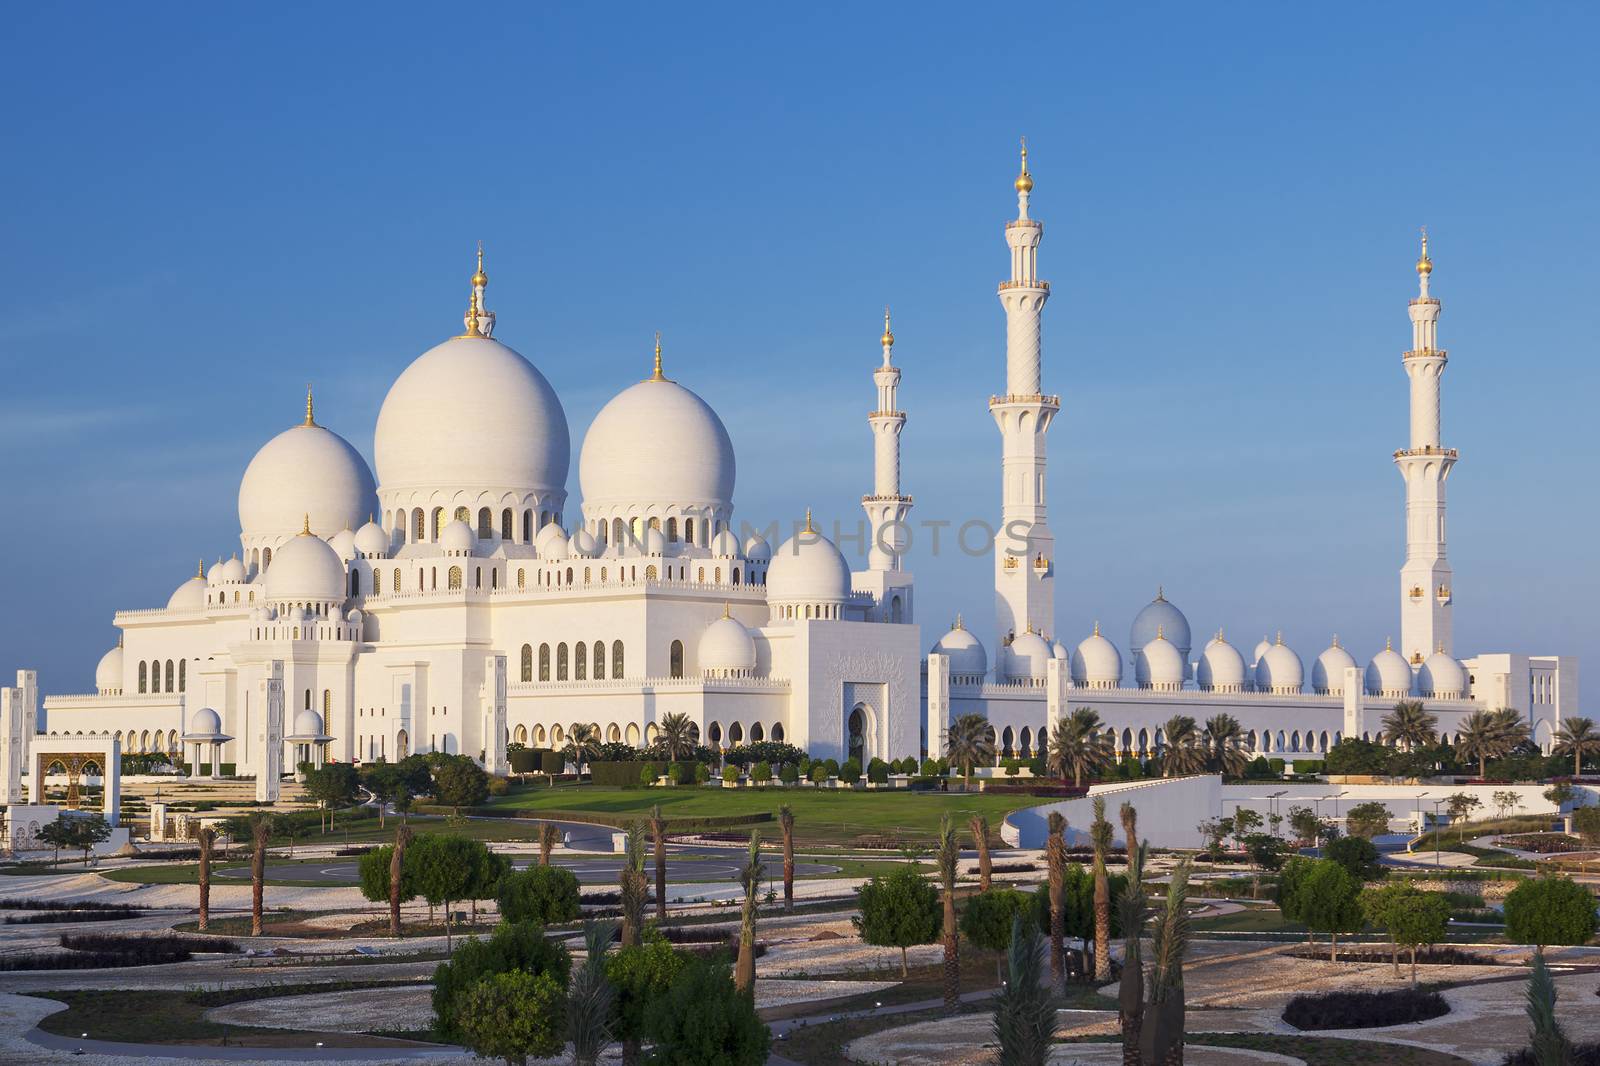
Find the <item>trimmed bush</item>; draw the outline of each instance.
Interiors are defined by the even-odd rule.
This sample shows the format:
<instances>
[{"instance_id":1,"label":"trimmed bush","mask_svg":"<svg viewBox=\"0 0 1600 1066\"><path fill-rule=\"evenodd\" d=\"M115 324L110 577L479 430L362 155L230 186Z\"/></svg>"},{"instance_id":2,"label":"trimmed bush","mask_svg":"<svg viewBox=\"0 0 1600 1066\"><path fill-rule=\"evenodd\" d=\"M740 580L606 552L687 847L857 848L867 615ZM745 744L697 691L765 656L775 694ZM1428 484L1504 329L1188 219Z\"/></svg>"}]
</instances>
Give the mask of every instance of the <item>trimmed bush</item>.
<instances>
[{"instance_id":1,"label":"trimmed bush","mask_svg":"<svg viewBox=\"0 0 1600 1066\"><path fill-rule=\"evenodd\" d=\"M565 758L560 752L544 749L539 749L539 768L541 772L551 775L559 775L565 770Z\"/></svg>"},{"instance_id":2,"label":"trimmed bush","mask_svg":"<svg viewBox=\"0 0 1600 1066\"><path fill-rule=\"evenodd\" d=\"M652 781L658 776L660 764L652 761L620 761L608 762L599 761L588 764L591 783L598 786L617 787L636 787L640 785L643 771L648 770Z\"/></svg>"},{"instance_id":3,"label":"trimmed bush","mask_svg":"<svg viewBox=\"0 0 1600 1066\"><path fill-rule=\"evenodd\" d=\"M695 763L694 772L694 779L697 784L705 784L709 782L711 778L711 768L705 763Z\"/></svg>"},{"instance_id":4,"label":"trimmed bush","mask_svg":"<svg viewBox=\"0 0 1600 1066\"><path fill-rule=\"evenodd\" d=\"M1506 896L1504 906L1507 938L1516 943L1543 945L1580 945L1588 942L1596 933L1596 899L1588 888L1564 877L1552 876L1525 881Z\"/></svg>"},{"instance_id":5,"label":"trimmed bush","mask_svg":"<svg viewBox=\"0 0 1600 1066\"><path fill-rule=\"evenodd\" d=\"M726 784L736 784L740 778L740 771L737 766L730 764L723 768L721 775L722 781Z\"/></svg>"},{"instance_id":6,"label":"trimmed bush","mask_svg":"<svg viewBox=\"0 0 1600 1066\"><path fill-rule=\"evenodd\" d=\"M794 764L785 764L780 768L779 775L780 781L785 784L794 784L798 782L800 777L800 772L798 767Z\"/></svg>"},{"instance_id":7,"label":"trimmed bush","mask_svg":"<svg viewBox=\"0 0 1600 1066\"><path fill-rule=\"evenodd\" d=\"M1302 774L1315 775L1323 772L1324 762L1320 760L1304 760L1296 759L1293 764L1293 769L1296 774Z\"/></svg>"},{"instance_id":8,"label":"trimmed bush","mask_svg":"<svg viewBox=\"0 0 1600 1066\"><path fill-rule=\"evenodd\" d=\"M1339 992L1294 996L1284 1010L1283 1019L1297 1029L1309 1031L1354 1028L1374 1028L1425 1021L1449 1013L1449 1006L1439 993L1417 989L1406 988L1377 992Z\"/></svg>"},{"instance_id":9,"label":"trimmed bush","mask_svg":"<svg viewBox=\"0 0 1600 1066\"><path fill-rule=\"evenodd\" d=\"M502 922L488 939L470 938L460 942L450 960L436 967L432 997L436 1032L448 1039L460 1039L457 1006L476 983L494 975L519 970L535 974L548 974L560 985L565 985L570 971L570 955L564 946L545 937L541 927L531 922Z\"/></svg>"},{"instance_id":10,"label":"trimmed bush","mask_svg":"<svg viewBox=\"0 0 1600 1066\"><path fill-rule=\"evenodd\" d=\"M508 761L513 772L521 774L536 772L540 769L540 760L545 749L525 748L507 752Z\"/></svg>"},{"instance_id":11,"label":"trimmed bush","mask_svg":"<svg viewBox=\"0 0 1600 1066\"><path fill-rule=\"evenodd\" d=\"M771 765L764 761L760 761L751 766L750 775L752 781L763 784L771 781L772 777Z\"/></svg>"},{"instance_id":12,"label":"trimmed bush","mask_svg":"<svg viewBox=\"0 0 1600 1066\"><path fill-rule=\"evenodd\" d=\"M838 775L841 780L850 784L855 784L860 780L862 772L861 766L858 760L850 758L840 768Z\"/></svg>"},{"instance_id":13,"label":"trimmed bush","mask_svg":"<svg viewBox=\"0 0 1600 1066\"><path fill-rule=\"evenodd\" d=\"M1268 760L1268 765L1269 769L1274 776L1282 775L1286 765L1284 759L1275 757Z\"/></svg>"},{"instance_id":14,"label":"trimmed bush","mask_svg":"<svg viewBox=\"0 0 1600 1066\"><path fill-rule=\"evenodd\" d=\"M812 765L809 776L811 781L818 784L825 782L829 779L829 772L825 763L818 762Z\"/></svg>"},{"instance_id":15,"label":"trimmed bush","mask_svg":"<svg viewBox=\"0 0 1600 1066\"><path fill-rule=\"evenodd\" d=\"M932 759L924 759L920 766L920 775L924 777L933 777L938 776L940 772L937 761Z\"/></svg>"},{"instance_id":16,"label":"trimmed bush","mask_svg":"<svg viewBox=\"0 0 1600 1066\"><path fill-rule=\"evenodd\" d=\"M869 762L868 773L868 780L873 783L882 784L887 783L890 772L889 764L880 759L874 758Z\"/></svg>"},{"instance_id":17,"label":"trimmed bush","mask_svg":"<svg viewBox=\"0 0 1600 1066\"><path fill-rule=\"evenodd\" d=\"M501 879L498 894L499 907L503 919L511 922L530 921L543 925L556 924L574 920L579 916L579 884L576 876L565 867L536 865L509 874Z\"/></svg>"}]
</instances>

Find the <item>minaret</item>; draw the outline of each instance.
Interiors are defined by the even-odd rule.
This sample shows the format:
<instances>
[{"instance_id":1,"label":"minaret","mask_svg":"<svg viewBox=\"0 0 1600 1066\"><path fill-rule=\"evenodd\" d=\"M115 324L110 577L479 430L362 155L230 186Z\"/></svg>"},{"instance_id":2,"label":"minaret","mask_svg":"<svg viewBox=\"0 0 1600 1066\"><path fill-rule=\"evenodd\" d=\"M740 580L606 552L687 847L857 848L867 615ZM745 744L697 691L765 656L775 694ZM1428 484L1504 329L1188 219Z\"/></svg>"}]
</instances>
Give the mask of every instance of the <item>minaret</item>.
<instances>
[{"instance_id":1,"label":"minaret","mask_svg":"<svg viewBox=\"0 0 1600 1066\"><path fill-rule=\"evenodd\" d=\"M1054 634L1053 569L1053 537L1047 524L1045 492L1046 433L1059 407L1059 397L1041 392L1041 311L1049 295L1049 284L1038 277L1037 258L1043 224L1029 217L1029 199L1033 187L1024 140L1020 172L1014 183L1018 200L1018 218L1006 223L1005 234L1011 255L1011 276L999 285L999 297L1007 317L1007 394L991 397L989 407L1002 436L1002 520L995 539L996 619L1002 648L1024 631ZM996 677L1003 680L1005 656L996 654Z\"/></svg>"},{"instance_id":2,"label":"minaret","mask_svg":"<svg viewBox=\"0 0 1600 1066\"><path fill-rule=\"evenodd\" d=\"M872 493L861 498L869 521L871 537L868 555L869 571L901 571L901 553L906 547L905 521L912 506L912 498L900 492L900 436L907 418L906 413L898 409L897 394L901 373L892 363L893 335L891 331L889 310L886 306L881 339L882 362L873 375L877 391L875 408L867 417L874 439L874 483Z\"/></svg>"},{"instance_id":3,"label":"minaret","mask_svg":"<svg viewBox=\"0 0 1600 1066\"><path fill-rule=\"evenodd\" d=\"M1442 447L1440 436L1440 379L1447 363L1447 351L1436 347L1440 302L1428 293L1432 267L1424 228L1421 254L1416 264L1420 295L1409 303L1409 313L1413 328L1412 349L1404 353L1403 364L1410 381L1410 446L1394 453L1394 460L1406 484L1406 559L1401 571L1401 652L1415 667L1437 648L1452 654L1452 573L1446 557L1446 508L1445 483L1457 459L1457 450Z\"/></svg>"}]
</instances>

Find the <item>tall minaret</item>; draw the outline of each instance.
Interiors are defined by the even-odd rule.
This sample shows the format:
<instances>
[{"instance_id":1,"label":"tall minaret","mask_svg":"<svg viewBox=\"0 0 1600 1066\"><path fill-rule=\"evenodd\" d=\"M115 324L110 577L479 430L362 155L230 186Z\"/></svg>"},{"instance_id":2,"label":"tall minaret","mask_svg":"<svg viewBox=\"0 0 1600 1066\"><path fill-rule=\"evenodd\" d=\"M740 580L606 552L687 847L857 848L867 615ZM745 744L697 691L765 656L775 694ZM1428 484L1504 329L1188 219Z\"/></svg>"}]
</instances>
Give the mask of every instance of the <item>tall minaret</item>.
<instances>
[{"instance_id":1,"label":"tall minaret","mask_svg":"<svg viewBox=\"0 0 1600 1066\"><path fill-rule=\"evenodd\" d=\"M898 408L897 394L901 373L892 363L893 335L891 331L889 310L886 306L881 340L882 362L873 375L877 390L875 409L867 416L874 438L874 484L872 494L863 497L862 503L870 524L869 569L873 571L901 571L901 558L906 542L904 523L912 506L912 498L900 492L900 435L908 416Z\"/></svg>"},{"instance_id":2,"label":"tall minaret","mask_svg":"<svg viewBox=\"0 0 1600 1066\"><path fill-rule=\"evenodd\" d=\"M1002 521L995 540L996 617L1002 649L1015 636L1030 630L1045 635L1054 634L1053 569L1053 537L1047 524L1045 492L1046 433L1059 407L1059 397L1041 393L1041 311L1049 295L1049 283L1038 278L1037 259L1043 224L1029 217L1029 198L1033 186L1023 142L1020 174L1014 183L1018 199L1018 218L1006 223L1005 234L1011 255L1011 276L999 285L999 297L1007 316L1007 378L1005 395L991 397L989 407L1002 435ZM1005 655L996 654L996 677L1003 680Z\"/></svg>"},{"instance_id":3,"label":"tall minaret","mask_svg":"<svg viewBox=\"0 0 1600 1066\"><path fill-rule=\"evenodd\" d=\"M1440 379L1447 362L1447 351L1436 347L1440 302L1428 293L1432 267L1424 228L1421 254L1416 264L1420 295L1409 303L1413 333L1412 349L1404 353L1403 364L1410 381L1410 446L1394 453L1394 460L1406 484L1406 559L1401 571L1401 653L1415 666L1436 650L1452 653L1452 572L1446 557L1446 508L1445 483L1457 459L1457 451L1440 445Z\"/></svg>"}]
</instances>

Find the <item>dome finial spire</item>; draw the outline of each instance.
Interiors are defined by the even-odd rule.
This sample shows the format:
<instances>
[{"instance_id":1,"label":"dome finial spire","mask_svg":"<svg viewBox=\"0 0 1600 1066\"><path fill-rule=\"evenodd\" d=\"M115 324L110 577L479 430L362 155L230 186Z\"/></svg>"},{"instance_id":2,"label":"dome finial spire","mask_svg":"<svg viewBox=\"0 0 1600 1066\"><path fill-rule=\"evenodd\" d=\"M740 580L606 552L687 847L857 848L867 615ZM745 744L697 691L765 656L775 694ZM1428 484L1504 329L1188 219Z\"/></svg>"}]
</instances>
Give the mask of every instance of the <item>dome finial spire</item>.
<instances>
[{"instance_id":1,"label":"dome finial spire","mask_svg":"<svg viewBox=\"0 0 1600 1066\"><path fill-rule=\"evenodd\" d=\"M1015 181L1015 187L1019 194L1027 195L1031 191L1033 184L1028 167L1028 153L1025 136L1020 139L1021 149L1020 155L1021 159L1019 175Z\"/></svg>"},{"instance_id":2,"label":"dome finial spire","mask_svg":"<svg viewBox=\"0 0 1600 1066\"><path fill-rule=\"evenodd\" d=\"M886 304L884 310L884 329L880 341L883 348L884 366L890 365L891 354L895 339L891 329L890 307Z\"/></svg>"},{"instance_id":3,"label":"dome finial spire","mask_svg":"<svg viewBox=\"0 0 1600 1066\"><path fill-rule=\"evenodd\" d=\"M655 333L654 358L654 364L652 376L649 380L656 381L665 381L662 364L661 334L658 329Z\"/></svg>"},{"instance_id":4,"label":"dome finial spire","mask_svg":"<svg viewBox=\"0 0 1600 1066\"><path fill-rule=\"evenodd\" d=\"M1419 277L1420 296L1427 298L1430 277L1433 267L1428 250L1428 238L1426 226L1421 226L1421 249L1419 258L1416 263L1416 270Z\"/></svg>"},{"instance_id":5,"label":"dome finial spire","mask_svg":"<svg viewBox=\"0 0 1600 1066\"><path fill-rule=\"evenodd\" d=\"M314 412L313 391L311 383L307 382L307 387L305 409L305 421L303 423L305 427L312 427L316 426L314 419Z\"/></svg>"},{"instance_id":6,"label":"dome finial spire","mask_svg":"<svg viewBox=\"0 0 1600 1066\"><path fill-rule=\"evenodd\" d=\"M812 534L817 532L813 526L812 508L808 507L806 511L806 525L802 532Z\"/></svg>"},{"instance_id":7,"label":"dome finial spire","mask_svg":"<svg viewBox=\"0 0 1600 1066\"><path fill-rule=\"evenodd\" d=\"M309 514L305 512L303 520L303 527L299 535L302 536L309 536L313 534L309 525Z\"/></svg>"},{"instance_id":8,"label":"dome finial spire","mask_svg":"<svg viewBox=\"0 0 1600 1066\"><path fill-rule=\"evenodd\" d=\"M203 558L197 559L196 578L204 578L204 569Z\"/></svg>"},{"instance_id":9,"label":"dome finial spire","mask_svg":"<svg viewBox=\"0 0 1600 1066\"><path fill-rule=\"evenodd\" d=\"M723 619L727 619L731 618L731 608L729 602L725 600L724 605L724 609L722 617Z\"/></svg>"},{"instance_id":10,"label":"dome finial spire","mask_svg":"<svg viewBox=\"0 0 1600 1066\"><path fill-rule=\"evenodd\" d=\"M964 630L964 620L962 615L959 611L952 627L953 630Z\"/></svg>"},{"instance_id":11,"label":"dome finial spire","mask_svg":"<svg viewBox=\"0 0 1600 1066\"><path fill-rule=\"evenodd\" d=\"M477 263L475 272L470 280L471 290L468 309L463 319L465 330L462 336L487 338L492 334L495 315L491 312L486 310L483 297L488 278L483 268L483 257L482 240L477 244Z\"/></svg>"}]
</instances>

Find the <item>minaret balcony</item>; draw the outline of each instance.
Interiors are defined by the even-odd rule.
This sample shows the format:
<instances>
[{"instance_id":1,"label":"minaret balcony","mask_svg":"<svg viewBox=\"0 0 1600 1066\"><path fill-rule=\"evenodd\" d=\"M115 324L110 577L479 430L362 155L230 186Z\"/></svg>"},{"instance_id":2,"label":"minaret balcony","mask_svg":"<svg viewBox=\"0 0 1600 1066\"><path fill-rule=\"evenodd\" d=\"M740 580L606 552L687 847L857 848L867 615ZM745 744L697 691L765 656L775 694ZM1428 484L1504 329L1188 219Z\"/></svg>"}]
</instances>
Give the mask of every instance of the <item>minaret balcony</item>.
<instances>
[{"instance_id":1,"label":"minaret balcony","mask_svg":"<svg viewBox=\"0 0 1600 1066\"><path fill-rule=\"evenodd\" d=\"M909 495L863 495L862 500L863 504L878 503L902 503L908 505L913 504L913 497Z\"/></svg>"},{"instance_id":2,"label":"minaret balcony","mask_svg":"<svg viewBox=\"0 0 1600 1066\"><path fill-rule=\"evenodd\" d=\"M991 408L1008 405L1022 405L1046 407L1052 410L1059 410L1060 404L1060 399L1058 395L1027 394L1010 394L1005 396L992 395L989 402Z\"/></svg>"},{"instance_id":3,"label":"minaret balcony","mask_svg":"<svg viewBox=\"0 0 1600 1066\"><path fill-rule=\"evenodd\" d=\"M1401 458L1431 456L1453 459L1459 458L1458 449L1429 445L1418 448L1398 450L1393 453L1393 457L1397 460Z\"/></svg>"},{"instance_id":4,"label":"minaret balcony","mask_svg":"<svg viewBox=\"0 0 1600 1066\"><path fill-rule=\"evenodd\" d=\"M1038 229L1042 228L1042 221L1033 219L1017 219L1006 221L1005 226L1006 230L1021 228L1025 228Z\"/></svg>"},{"instance_id":5,"label":"minaret balcony","mask_svg":"<svg viewBox=\"0 0 1600 1066\"><path fill-rule=\"evenodd\" d=\"M1050 292L1050 282L1041 279L1023 280L1012 279L1000 282L998 287L1001 292L1013 289L1031 289L1046 292Z\"/></svg>"},{"instance_id":6,"label":"minaret balcony","mask_svg":"<svg viewBox=\"0 0 1600 1066\"><path fill-rule=\"evenodd\" d=\"M1416 359L1447 359L1447 350L1426 348L1403 352L1403 359L1407 360Z\"/></svg>"}]
</instances>

